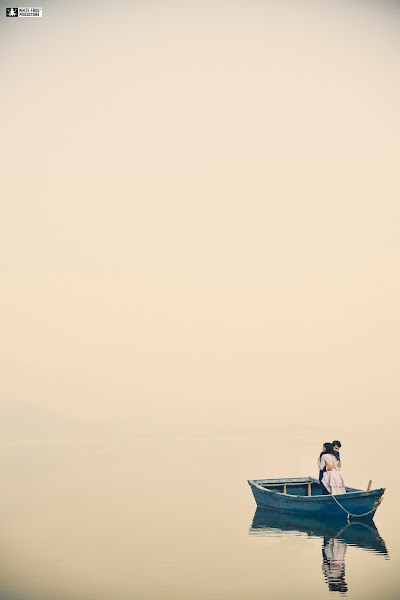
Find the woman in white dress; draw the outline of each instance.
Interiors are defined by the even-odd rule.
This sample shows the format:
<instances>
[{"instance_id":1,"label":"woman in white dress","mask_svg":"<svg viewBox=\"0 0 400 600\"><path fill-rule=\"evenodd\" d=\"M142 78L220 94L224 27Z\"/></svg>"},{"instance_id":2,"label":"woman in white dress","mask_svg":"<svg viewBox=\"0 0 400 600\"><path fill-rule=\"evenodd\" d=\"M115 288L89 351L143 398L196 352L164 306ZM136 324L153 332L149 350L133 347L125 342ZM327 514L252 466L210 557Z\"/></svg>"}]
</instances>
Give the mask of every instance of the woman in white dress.
<instances>
[{"instance_id":1,"label":"woman in white dress","mask_svg":"<svg viewBox=\"0 0 400 600\"><path fill-rule=\"evenodd\" d=\"M346 492L344 482L339 469L339 462L335 456L334 453L332 444L328 443L325 446L325 452L319 459L318 464L321 471L326 467L326 469L323 474L322 483L330 494L341 494Z\"/></svg>"}]
</instances>

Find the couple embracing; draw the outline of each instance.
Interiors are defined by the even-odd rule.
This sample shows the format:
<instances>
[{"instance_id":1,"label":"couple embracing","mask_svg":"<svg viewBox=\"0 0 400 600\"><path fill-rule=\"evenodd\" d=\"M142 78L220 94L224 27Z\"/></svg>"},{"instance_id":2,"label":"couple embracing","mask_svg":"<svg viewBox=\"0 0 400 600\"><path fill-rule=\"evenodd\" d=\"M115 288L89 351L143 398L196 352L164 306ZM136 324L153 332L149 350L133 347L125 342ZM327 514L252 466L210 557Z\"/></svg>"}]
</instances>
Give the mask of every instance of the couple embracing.
<instances>
[{"instance_id":1,"label":"couple embracing","mask_svg":"<svg viewBox=\"0 0 400 600\"><path fill-rule=\"evenodd\" d=\"M321 490L323 495L328 494L341 494L346 492L344 482L340 470L341 466L340 453L341 443L337 440L335 440L331 443L324 443L322 451L319 457L318 464L320 470L319 477L321 485Z\"/></svg>"}]
</instances>

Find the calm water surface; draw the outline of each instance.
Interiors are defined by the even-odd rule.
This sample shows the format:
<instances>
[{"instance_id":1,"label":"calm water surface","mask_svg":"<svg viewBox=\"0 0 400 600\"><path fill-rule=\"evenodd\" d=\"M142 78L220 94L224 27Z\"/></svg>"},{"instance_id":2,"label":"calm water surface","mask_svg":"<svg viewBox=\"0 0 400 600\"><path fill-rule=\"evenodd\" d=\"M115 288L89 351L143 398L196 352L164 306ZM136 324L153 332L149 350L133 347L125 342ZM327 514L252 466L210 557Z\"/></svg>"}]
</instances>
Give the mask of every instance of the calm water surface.
<instances>
[{"instance_id":1,"label":"calm water surface","mask_svg":"<svg viewBox=\"0 0 400 600\"><path fill-rule=\"evenodd\" d=\"M2 491L1 505L0 596L4 600L49 598L66 599L149 599L204 598L209 599L320 598L397 598L399 589L399 487L387 458L394 452L397 441L392 438L371 438L371 457L365 463L365 453L360 453L360 440L343 441L343 473L348 484L365 488L371 477L374 487L387 486L386 495L373 524L337 525L272 515L256 507L246 480L250 478L315 474L316 437L309 436L287 439L266 432L265 436L245 437L150 439L131 441L70 441L3 444L1 453Z\"/></svg>"}]
</instances>

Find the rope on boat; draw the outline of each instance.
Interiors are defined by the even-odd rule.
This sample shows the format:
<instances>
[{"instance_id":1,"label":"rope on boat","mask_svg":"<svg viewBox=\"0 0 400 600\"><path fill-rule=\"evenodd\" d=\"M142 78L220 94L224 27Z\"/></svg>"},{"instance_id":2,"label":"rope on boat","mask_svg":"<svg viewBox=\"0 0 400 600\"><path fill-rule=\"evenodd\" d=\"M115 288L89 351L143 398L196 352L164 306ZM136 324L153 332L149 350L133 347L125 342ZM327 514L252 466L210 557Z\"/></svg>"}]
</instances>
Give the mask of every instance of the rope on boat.
<instances>
[{"instance_id":1,"label":"rope on boat","mask_svg":"<svg viewBox=\"0 0 400 600\"><path fill-rule=\"evenodd\" d=\"M333 498L338 505L343 511L347 513L347 520L349 524L350 522L350 516L355 517L363 517L375 512L382 500L381 496L375 503L374 508L367 512L360 514L355 514L350 512L344 507L342 505L337 499L335 494L331 494Z\"/></svg>"}]
</instances>

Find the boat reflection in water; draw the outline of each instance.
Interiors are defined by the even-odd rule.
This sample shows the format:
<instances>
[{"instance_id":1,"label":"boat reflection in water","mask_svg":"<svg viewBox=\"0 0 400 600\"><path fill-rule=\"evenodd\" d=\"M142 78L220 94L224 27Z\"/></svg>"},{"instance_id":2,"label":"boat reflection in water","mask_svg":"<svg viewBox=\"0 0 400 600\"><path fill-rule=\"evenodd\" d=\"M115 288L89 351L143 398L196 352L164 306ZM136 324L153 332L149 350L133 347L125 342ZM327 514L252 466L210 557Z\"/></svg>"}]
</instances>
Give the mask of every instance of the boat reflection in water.
<instances>
[{"instance_id":1,"label":"boat reflection in water","mask_svg":"<svg viewBox=\"0 0 400 600\"><path fill-rule=\"evenodd\" d=\"M320 520L316 518L309 518L304 516L292 515L261 508L257 508L250 531L250 535L281 537L287 535L304 536L322 539L322 570L330 591L346 594L348 588L345 577L345 557L348 546L357 547L388 558L388 553L385 543L373 522L344 522Z\"/></svg>"}]
</instances>

